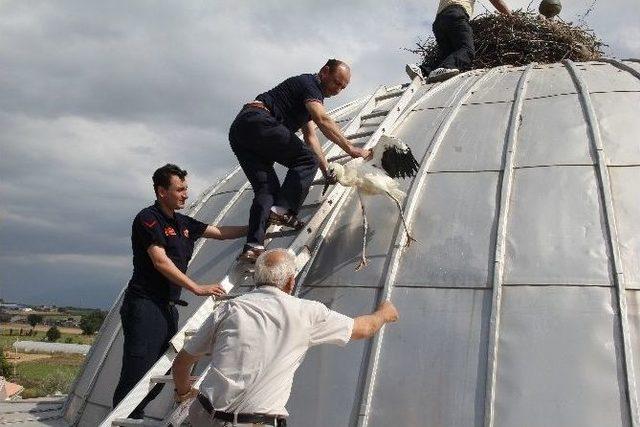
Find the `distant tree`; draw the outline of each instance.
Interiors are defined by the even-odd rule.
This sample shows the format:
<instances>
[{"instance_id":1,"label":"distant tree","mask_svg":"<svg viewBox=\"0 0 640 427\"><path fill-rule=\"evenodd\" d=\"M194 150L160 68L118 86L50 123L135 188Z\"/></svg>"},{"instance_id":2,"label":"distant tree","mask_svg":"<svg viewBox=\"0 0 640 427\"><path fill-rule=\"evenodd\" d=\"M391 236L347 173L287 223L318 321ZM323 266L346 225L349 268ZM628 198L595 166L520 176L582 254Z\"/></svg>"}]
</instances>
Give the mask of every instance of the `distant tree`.
<instances>
[{"instance_id":1,"label":"distant tree","mask_svg":"<svg viewBox=\"0 0 640 427\"><path fill-rule=\"evenodd\" d=\"M7 313L3 312L0 312L0 322L2 323L6 323L10 322L11 318L11 315Z\"/></svg>"},{"instance_id":2,"label":"distant tree","mask_svg":"<svg viewBox=\"0 0 640 427\"><path fill-rule=\"evenodd\" d=\"M38 324L43 322L43 318L41 315L37 314L29 314L27 317L27 321L32 328L33 328Z\"/></svg>"},{"instance_id":3,"label":"distant tree","mask_svg":"<svg viewBox=\"0 0 640 427\"><path fill-rule=\"evenodd\" d=\"M99 329L103 322L106 315L103 311L96 310L82 316L80 322L80 327L82 330L84 335L90 335L94 333Z\"/></svg>"},{"instance_id":4,"label":"distant tree","mask_svg":"<svg viewBox=\"0 0 640 427\"><path fill-rule=\"evenodd\" d=\"M61 334L59 330L56 326L52 326L46 333L46 338L47 336L48 341L53 342L57 341L61 336Z\"/></svg>"},{"instance_id":5,"label":"distant tree","mask_svg":"<svg viewBox=\"0 0 640 427\"><path fill-rule=\"evenodd\" d=\"M1 346L0 349L0 376L7 377L11 376L11 366L7 360L4 354L4 350Z\"/></svg>"}]
</instances>

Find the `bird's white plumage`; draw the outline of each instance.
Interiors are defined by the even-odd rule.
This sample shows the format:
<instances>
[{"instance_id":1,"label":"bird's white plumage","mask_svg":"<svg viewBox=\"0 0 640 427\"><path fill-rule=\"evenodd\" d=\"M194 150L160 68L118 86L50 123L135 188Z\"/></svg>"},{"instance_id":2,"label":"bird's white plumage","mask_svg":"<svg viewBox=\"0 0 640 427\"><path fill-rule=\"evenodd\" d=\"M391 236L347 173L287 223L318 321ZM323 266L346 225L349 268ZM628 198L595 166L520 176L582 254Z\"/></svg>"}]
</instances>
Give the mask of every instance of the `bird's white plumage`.
<instances>
[{"instance_id":1,"label":"bird's white plumage","mask_svg":"<svg viewBox=\"0 0 640 427\"><path fill-rule=\"evenodd\" d=\"M400 202L405 197L405 193L399 189L398 182L389 175L397 172L397 177L413 176L418 165L409 148L397 138L383 135L377 145L373 149L372 157L368 162L359 157L344 164L336 163L329 163L329 174L333 176L337 182L344 186L354 187L358 190L363 218L363 249L360 262L356 268L358 270L367 264L366 254L366 231L368 227L364 205L362 201L362 195L386 195L394 201L400 213L407 237L407 247L414 239L410 236ZM393 150L392 159L384 168L383 159L387 150Z\"/></svg>"}]
</instances>

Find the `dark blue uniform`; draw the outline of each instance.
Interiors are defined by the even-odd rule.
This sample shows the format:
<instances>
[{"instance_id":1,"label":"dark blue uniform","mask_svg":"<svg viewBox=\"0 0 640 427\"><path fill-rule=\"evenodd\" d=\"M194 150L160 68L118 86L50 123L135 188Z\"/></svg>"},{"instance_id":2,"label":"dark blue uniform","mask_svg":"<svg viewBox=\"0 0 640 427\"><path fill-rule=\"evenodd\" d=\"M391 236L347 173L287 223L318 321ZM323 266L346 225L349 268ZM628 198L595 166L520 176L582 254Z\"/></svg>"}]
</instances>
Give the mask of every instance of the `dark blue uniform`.
<instances>
[{"instance_id":1,"label":"dark blue uniform","mask_svg":"<svg viewBox=\"0 0 640 427\"><path fill-rule=\"evenodd\" d=\"M127 288L120 311L124 338L123 359L121 375L113 397L113 405L116 406L153 365L167 349L170 340L177 331L178 313L173 303L180 298L181 288L171 282L155 268L147 252L148 246L155 245L163 247L167 255L180 270L185 273L194 248L195 241L202 236L208 225L182 214L176 212L173 218L165 215L156 200L155 204L142 210L135 218L132 225L133 273ZM147 403L157 396L162 387L155 387L151 392L132 413L133 417L140 418Z\"/></svg>"},{"instance_id":2,"label":"dark blue uniform","mask_svg":"<svg viewBox=\"0 0 640 427\"><path fill-rule=\"evenodd\" d=\"M244 107L231 125L229 136L231 147L253 188L254 198L251 206L247 237L247 243L262 245L270 209L274 204L296 213L304 201L319 164L318 160L312 151L295 133L311 119L306 107L307 102L324 102L319 77L313 74L303 74L288 79L269 91L258 95L256 99L264 104L266 109L249 106ZM281 187L273 166L274 161L288 168L288 172Z\"/></svg>"}]
</instances>

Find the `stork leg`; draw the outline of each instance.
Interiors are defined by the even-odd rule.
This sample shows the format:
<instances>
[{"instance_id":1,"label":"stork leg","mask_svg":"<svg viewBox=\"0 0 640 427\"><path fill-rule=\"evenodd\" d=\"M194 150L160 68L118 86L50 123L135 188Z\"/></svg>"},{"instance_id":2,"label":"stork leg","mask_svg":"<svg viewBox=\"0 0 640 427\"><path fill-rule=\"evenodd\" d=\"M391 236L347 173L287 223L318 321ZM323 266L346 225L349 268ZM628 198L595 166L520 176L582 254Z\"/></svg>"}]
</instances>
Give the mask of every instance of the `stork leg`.
<instances>
[{"instance_id":1,"label":"stork leg","mask_svg":"<svg viewBox=\"0 0 640 427\"><path fill-rule=\"evenodd\" d=\"M405 248L410 246L412 242L417 241L417 240L410 235L409 229L407 225L405 216L401 206L400 201L395 198L391 193L387 192L386 193L395 203L399 211L403 224L404 227L407 240L405 244Z\"/></svg>"},{"instance_id":2,"label":"stork leg","mask_svg":"<svg viewBox=\"0 0 640 427\"><path fill-rule=\"evenodd\" d=\"M360 204L362 213L362 217L363 223L362 221L363 230L362 251L360 261L356 267L354 271L358 271L367 265L368 261L366 258L366 242L368 227L368 223L367 219L364 205L360 191L357 191L358 197Z\"/></svg>"}]
</instances>

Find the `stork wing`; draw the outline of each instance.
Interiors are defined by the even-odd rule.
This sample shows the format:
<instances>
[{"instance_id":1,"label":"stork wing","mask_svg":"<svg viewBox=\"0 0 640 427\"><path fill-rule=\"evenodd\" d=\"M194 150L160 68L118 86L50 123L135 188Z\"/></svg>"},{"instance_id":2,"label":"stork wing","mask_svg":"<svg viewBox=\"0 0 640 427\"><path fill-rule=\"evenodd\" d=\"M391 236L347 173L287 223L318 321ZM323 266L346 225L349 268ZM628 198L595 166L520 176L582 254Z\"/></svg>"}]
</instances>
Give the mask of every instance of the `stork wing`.
<instances>
[{"instance_id":1,"label":"stork wing","mask_svg":"<svg viewBox=\"0 0 640 427\"><path fill-rule=\"evenodd\" d=\"M390 177L395 178L413 177L419 169L419 164L413 155L409 147L405 145L405 147L401 148L396 145L385 147L382 155L381 166Z\"/></svg>"}]
</instances>

